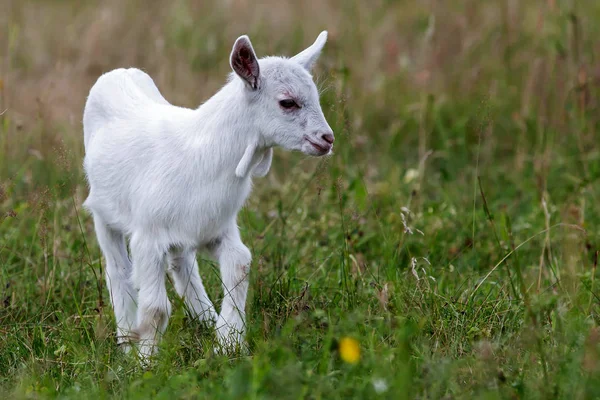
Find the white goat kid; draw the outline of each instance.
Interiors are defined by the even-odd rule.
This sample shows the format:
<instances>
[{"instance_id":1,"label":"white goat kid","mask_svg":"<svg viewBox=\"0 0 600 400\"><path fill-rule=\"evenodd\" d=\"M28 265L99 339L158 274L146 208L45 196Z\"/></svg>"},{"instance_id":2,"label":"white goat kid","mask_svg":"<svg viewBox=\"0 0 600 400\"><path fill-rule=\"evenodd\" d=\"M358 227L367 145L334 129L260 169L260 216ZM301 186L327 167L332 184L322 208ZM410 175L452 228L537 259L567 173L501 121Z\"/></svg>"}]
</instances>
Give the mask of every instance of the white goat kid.
<instances>
[{"instance_id":1,"label":"white goat kid","mask_svg":"<svg viewBox=\"0 0 600 400\"><path fill-rule=\"evenodd\" d=\"M84 112L85 169L91 191L84 205L93 215L98 242L106 260L106 278L118 328L118 342L127 346L130 338L139 342L139 353L144 358L150 356L167 325L171 309L165 286L165 272L169 273L179 294L194 317L206 321L215 321L218 343L227 351L244 342L245 310L251 254L240 238L236 217L250 192L252 176L265 176L270 168L274 145L318 156L331 154L334 137L320 107L318 91L309 72L316 61L327 39L327 32L322 32L313 45L292 58L268 57L258 61L248 36L237 38L230 56L230 65L235 73L221 90L197 109L189 109L173 106L164 99L150 77L139 69L118 69L102 75L91 89ZM219 262L224 296L221 311L217 315L200 279L196 257L196 250L207 250ZM126 246L125 237L130 237L131 263Z\"/></svg>"}]
</instances>

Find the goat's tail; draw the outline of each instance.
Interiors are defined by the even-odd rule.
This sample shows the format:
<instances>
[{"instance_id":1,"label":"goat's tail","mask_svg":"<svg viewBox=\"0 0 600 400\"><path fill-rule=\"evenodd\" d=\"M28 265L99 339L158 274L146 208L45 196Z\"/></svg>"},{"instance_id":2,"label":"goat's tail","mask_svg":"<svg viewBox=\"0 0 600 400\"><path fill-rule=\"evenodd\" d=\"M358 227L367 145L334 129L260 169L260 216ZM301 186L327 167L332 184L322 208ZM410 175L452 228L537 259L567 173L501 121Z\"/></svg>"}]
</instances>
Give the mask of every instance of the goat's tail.
<instances>
[{"instance_id":1,"label":"goat's tail","mask_svg":"<svg viewBox=\"0 0 600 400\"><path fill-rule=\"evenodd\" d=\"M106 122L109 117L109 111L106 107L110 107L110 103L107 103L105 99L106 85L106 78L109 73L101 76L92 87L86 101L83 116L84 147L87 153L88 144L95 134Z\"/></svg>"},{"instance_id":2,"label":"goat's tail","mask_svg":"<svg viewBox=\"0 0 600 400\"><path fill-rule=\"evenodd\" d=\"M128 76L125 69L121 68L107 72L100 76L90 90L85 106L83 118L84 144L86 151L90 142L100 129L104 126L120 112L127 112L130 106L131 100L131 94L127 92L128 86Z\"/></svg>"},{"instance_id":3,"label":"goat's tail","mask_svg":"<svg viewBox=\"0 0 600 400\"><path fill-rule=\"evenodd\" d=\"M99 78L92 88L86 102L83 119L84 137L84 144L86 148L93 137L102 127L105 123L119 114L126 115L132 110L144 103L169 104L163 97L151 78L144 72L135 68L124 69L120 68L104 74Z\"/></svg>"},{"instance_id":4,"label":"goat's tail","mask_svg":"<svg viewBox=\"0 0 600 400\"><path fill-rule=\"evenodd\" d=\"M84 110L83 122L84 144L84 148L87 153L87 147L93 135L92 132L94 132L99 128L95 123L95 118L90 115L90 97L88 96Z\"/></svg>"}]
</instances>

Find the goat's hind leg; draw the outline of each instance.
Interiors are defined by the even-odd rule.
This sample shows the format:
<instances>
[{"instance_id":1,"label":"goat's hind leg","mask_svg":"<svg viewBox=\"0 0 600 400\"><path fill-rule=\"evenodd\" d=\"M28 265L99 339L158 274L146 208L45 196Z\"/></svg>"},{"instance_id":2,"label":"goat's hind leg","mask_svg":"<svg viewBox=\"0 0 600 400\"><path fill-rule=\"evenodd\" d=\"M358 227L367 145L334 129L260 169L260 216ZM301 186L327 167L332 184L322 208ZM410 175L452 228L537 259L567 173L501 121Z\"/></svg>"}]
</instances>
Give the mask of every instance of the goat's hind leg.
<instances>
[{"instance_id":1,"label":"goat's hind leg","mask_svg":"<svg viewBox=\"0 0 600 400\"><path fill-rule=\"evenodd\" d=\"M188 312L192 317L201 321L214 322L216 319L216 313L213 305L206 292L199 274L198 265L195 251L191 249L185 250L176 249L169 252L169 266L168 271L177 292L184 300Z\"/></svg>"},{"instance_id":2,"label":"goat's hind leg","mask_svg":"<svg viewBox=\"0 0 600 400\"><path fill-rule=\"evenodd\" d=\"M136 314L136 301L137 295L131 283L131 272L132 268L127 251L124 235L122 233L112 229L105 224L101 217L96 214L93 214L96 234L99 245L105 258L106 268L106 282L114 312L117 326L117 342L126 352L130 350L129 340L135 326Z\"/></svg>"},{"instance_id":3,"label":"goat's hind leg","mask_svg":"<svg viewBox=\"0 0 600 400\"><path fill-rule=\"evenodd\" d=\"M138 304L136 330L137 338L139 342L139 353L142 361L146 361L155 351L160 337L166 329L171 311L171 305L168 299L165 283L167 249L160 246L149 237L134 233L130 244L133 263L133 282L138 291Z\"/></svg>"}]
</instances>

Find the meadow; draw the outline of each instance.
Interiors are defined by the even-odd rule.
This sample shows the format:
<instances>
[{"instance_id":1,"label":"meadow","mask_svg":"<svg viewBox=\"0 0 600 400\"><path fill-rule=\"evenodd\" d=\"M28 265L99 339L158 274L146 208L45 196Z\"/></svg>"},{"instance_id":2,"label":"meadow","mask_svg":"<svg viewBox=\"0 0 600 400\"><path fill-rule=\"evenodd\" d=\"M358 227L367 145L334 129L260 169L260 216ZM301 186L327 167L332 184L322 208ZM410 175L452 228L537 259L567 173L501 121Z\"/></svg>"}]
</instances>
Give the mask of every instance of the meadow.
<instances>
[{"instance_id":1,"label":"meadow","mask_svg":"<svg viewBox=\"0 0 600 400\"><path fill-rule=\"evenodd\" d=\"M410 1L308 0L297 2L234 0L118 1L0 0L0 398L173 398L332 399L339 398L442 399L600 399L600 286L597 282L600 241L600 2L593 0L443 0ZM254 181L254 191L238 219L243 239L254 255L247 312L249 354L213 355L214 331L188 318L182 303L169 286L174 311L155 363L145 369L117 348L113 315L104 281L103 263L90 216L80 207L88 192L83 173L82 109L90 87L102 73L118 67L139 67L151 75L167 100L179 106L196 107L220 88L229 72L228 55L237 36L248 33L259 57L272 54L292 56L312 42L324 28L331 34L314 73L326 118L336 134L335 153L325 160L276 150L270 175ZM200 273L216 305L222 293L216 263L200 255ZM348 340L360 349L353 359L344 357Z\"/></svg>"}]
</instances>

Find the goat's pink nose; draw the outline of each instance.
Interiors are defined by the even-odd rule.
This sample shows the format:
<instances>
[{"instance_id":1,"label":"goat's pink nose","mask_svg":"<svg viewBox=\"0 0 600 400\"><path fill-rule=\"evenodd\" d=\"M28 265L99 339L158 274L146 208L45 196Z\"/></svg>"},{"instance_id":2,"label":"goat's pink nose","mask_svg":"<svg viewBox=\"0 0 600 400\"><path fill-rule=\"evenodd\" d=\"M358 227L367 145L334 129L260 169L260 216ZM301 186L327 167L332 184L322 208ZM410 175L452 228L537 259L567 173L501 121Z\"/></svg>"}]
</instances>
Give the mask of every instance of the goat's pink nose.
<instances>
[{"instance_id":1,"label":"goat's pink nose","mask_svg":"<svg viewBox=\"0 0 600 400\"><path fill-rule=\"evenodd\" d=\"M324 133L321 138L325 141L330 144L334 144L333 143L335 139L333 134L331 133Z\"/></svg>"}]
</instances>

